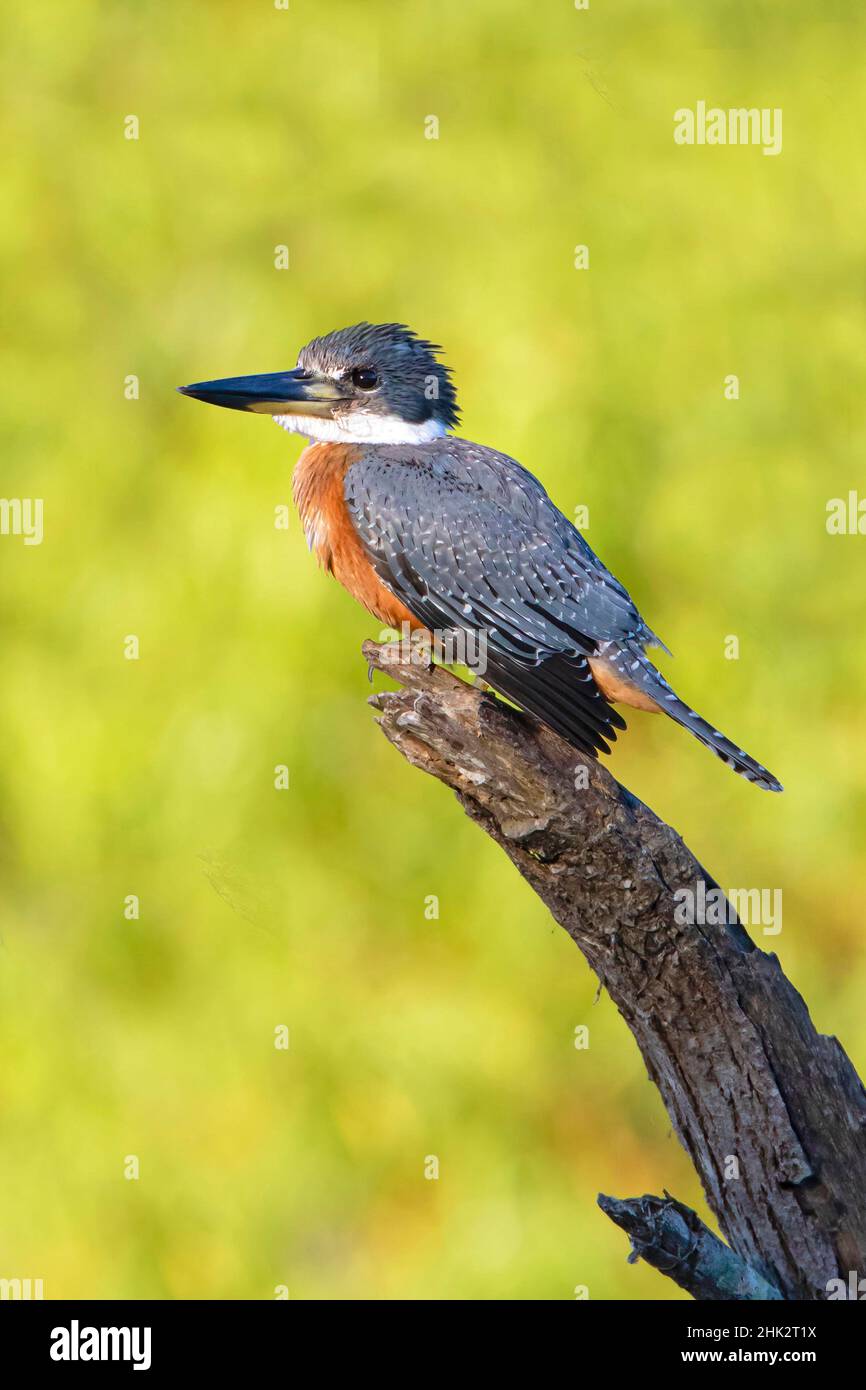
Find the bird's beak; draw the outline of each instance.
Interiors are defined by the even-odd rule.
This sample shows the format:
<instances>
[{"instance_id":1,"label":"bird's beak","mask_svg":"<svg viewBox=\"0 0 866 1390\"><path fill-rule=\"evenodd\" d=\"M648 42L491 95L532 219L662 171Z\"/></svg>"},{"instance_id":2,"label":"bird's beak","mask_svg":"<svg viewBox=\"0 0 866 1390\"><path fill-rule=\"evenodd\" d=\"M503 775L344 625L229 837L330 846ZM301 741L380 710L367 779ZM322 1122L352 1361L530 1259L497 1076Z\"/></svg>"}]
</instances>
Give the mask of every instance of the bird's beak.
<instances>
[{"instance_id":1,"label":"bird's beak","mask_svg":"<svg viewBox=\"0 0 866 1390\"><path fill-rule=\"evenodd\" d=\"M307 415L329 417L339 401L347 399L348 395L335 380L297 368L286 372L238 377L201 382L176 388L183 394L208 403L232 409L274 415Z\"/></svg>"}]
</instances>

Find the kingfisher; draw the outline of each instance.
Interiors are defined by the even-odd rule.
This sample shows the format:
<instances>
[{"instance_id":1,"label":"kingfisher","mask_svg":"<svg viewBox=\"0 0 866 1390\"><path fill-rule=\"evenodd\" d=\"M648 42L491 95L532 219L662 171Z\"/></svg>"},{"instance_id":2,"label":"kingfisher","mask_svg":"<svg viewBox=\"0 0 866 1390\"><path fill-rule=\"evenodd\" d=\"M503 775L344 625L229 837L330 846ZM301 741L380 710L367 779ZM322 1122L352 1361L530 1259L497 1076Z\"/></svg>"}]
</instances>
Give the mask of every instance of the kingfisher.
<instances>
[{"instance_id":1,"label":"kingfisher","mask_svg":"<svg viewBox=\"0 0 866 1390\"><path fill-rule=\"evenodd\" d=\"M782 791L779 780L681 699L647 655L648 647L667 648L645 622L625 587L614 577L531 472L509 456L456 435L459 416L451 369L440 360L441 348L400 323L361 323L315 338L300 350L295 368L281 372L204 381L178 388L182 394L214 405L271 416L279 426L308 440L293 473L293 493L309 547L323 567L382 624L434 640L448 634L485 647L487 684L585 754L607 753L626 722L616 705L669 715L743 778L766 790Z\"/></svg>"}]
</instances>

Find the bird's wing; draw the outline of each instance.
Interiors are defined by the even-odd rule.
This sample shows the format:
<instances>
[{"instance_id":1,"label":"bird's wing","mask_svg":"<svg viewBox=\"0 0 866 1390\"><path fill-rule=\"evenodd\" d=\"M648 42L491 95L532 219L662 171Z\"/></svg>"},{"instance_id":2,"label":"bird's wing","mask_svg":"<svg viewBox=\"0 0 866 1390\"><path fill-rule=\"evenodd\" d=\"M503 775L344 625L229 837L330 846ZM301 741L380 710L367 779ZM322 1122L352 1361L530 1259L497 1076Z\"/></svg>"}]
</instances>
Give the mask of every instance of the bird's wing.
<instances>
[{"instance_id":1,"label":"bird's wing","mask_svg":"<svg viewBox=\"0 0 866 1390\"><path fill-rule=\"evenodd\" d=\"M602 747L624 723L595 686L586 660L603 640L644 642L651 636L625 589L613 578L535 480L512 459L466 442L451 439L420 448L396 446L365 450L346 472L345 495L349 516L381 581L430 629L484 632L487 655L487 678L493 686L590 752Z\"/></svg>"}]
</instances>

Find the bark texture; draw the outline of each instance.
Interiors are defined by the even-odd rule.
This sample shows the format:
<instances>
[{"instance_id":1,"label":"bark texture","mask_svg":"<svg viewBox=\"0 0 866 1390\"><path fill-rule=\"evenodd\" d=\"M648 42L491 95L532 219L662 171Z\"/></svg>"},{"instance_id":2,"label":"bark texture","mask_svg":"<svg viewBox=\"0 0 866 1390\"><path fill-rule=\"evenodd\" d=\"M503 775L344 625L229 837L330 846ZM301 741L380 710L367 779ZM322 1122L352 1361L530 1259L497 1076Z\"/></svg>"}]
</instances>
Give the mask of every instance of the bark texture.
<instances>
[{"instance_id":1,"label":"bark texture","mask_svg":"<svg viewBox=\"0 0 866 1390\"><path fill-rule=\"evenodd\" d=\"M630 1028L733 1254L727 1265L710 1243L721 1245L690 1211L669 1199L602 1200L603 1209L630 1233L641 1256L676 1277L692 1238L703 1243L702 1277L680 1282L699 1298L825 1299L829 1281L866 1271L866 1092L837 1039L817 1034L802 998L786 978L775 955L757 949L738 919L719 925L683 925L678 889L698 894L719 888L675 832L598 765L531 720L400 646L365 643L367 666L384 671L403 688L371 696L383 733L410 763L452 787L465 812L499 845L579 947Z\"/></svg>"},{"instance_id":2,"label":"bark texture","mask_svg":"<svg viewBox=\"0 0 866 1390\"><path fill-rule=\"evenodd\" d=\"M629 1262L642 1258L673 1280L699 1301L779 1301L783 1295L704 1225L693 1211L666 1194L664 1199L648 1195L635 1199L620 1200L600 1194L598 1200L599 1207L630 1236L632 1249Z\"/></svg>"}]
</instances>

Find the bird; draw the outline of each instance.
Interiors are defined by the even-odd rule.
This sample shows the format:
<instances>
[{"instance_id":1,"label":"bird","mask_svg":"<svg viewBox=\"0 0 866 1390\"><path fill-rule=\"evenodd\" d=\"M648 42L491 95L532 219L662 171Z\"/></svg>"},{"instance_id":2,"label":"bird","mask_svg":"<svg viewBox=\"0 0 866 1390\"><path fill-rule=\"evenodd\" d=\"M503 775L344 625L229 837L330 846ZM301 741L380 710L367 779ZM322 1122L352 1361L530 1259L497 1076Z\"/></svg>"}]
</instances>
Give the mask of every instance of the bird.
<instances>
[{"instance_id":1,"label":"bird","mask_svg":"<svg viewBox=\"0 0 866 1390\"><path fill-rule=\"evenodd\" d=\"M454 634L485 643L485 684L562 737L573 749L593 757L607 753L626 723L618 705L668 715L745 779L764 790L783 790L770 772L681 699L647 654L648 647L669 650L643 619L628 591L594 553L579 529L558 509L539 480L513 457L456 435L460 417L451 369L441 360L442 348L400 323L361 323L314 338L298 354L296 366L288 371L202 381L177 388L183 395L221 407L272 416L279 426L308 440L293 471L293 493L310 551L353 597L387 627L420 635Z\"/></svg>"}]
</instances>

